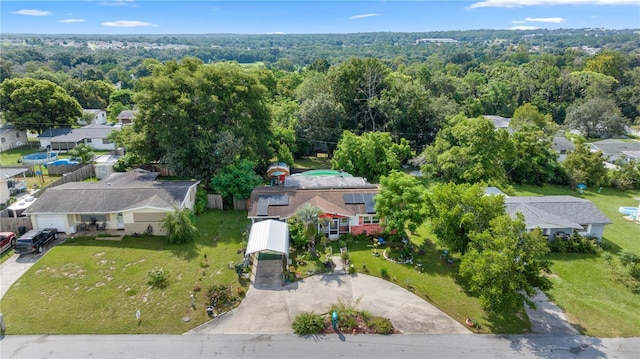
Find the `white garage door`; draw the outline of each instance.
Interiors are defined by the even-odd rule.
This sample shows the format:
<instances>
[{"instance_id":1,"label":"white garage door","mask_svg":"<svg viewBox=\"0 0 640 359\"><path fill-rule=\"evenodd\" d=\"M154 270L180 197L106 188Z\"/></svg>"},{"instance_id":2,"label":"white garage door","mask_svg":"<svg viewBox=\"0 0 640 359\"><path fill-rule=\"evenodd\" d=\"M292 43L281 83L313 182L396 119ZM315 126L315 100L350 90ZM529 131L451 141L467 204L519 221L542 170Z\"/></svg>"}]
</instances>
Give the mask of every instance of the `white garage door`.
<instances>
[{"instance_id":1,"label":"white garage door","mask_svg":"<svg viewBox=\"0 0 640 359\"><path fill-rule=\"evenodd\" d=\"M37 229L52 228L56 228L60 232L67 232L65 219L65 215L37 215Z\"/></svg>"}]
</instances>

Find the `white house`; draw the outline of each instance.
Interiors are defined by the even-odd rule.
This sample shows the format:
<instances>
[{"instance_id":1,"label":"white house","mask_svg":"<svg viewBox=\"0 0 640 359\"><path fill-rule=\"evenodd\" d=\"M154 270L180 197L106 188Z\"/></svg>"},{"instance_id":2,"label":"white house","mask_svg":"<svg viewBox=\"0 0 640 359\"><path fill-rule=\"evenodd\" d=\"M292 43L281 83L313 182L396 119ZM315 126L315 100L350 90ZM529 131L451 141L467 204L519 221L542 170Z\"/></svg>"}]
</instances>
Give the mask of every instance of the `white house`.
<instances>
[{"instance_id":1,"label":"white house","mask_svg":"<svg viewBox=\"0 0 640 359\"><path fill-rule=\"evenodd\" d=\"M27 143L28 140L26 131L16 129L13 125L9 123L0 124L0 153L13 148L19 147Z\"/></svg>"},{"instance_id":2,"label":"white house","mask_svg":"<svg viewBox=\"0 0 640 359\"><path fill-rule=\"evenodd\" d=\"M50 137L42 137L44 133L49 133L50 130L45 131L40 135L41 143L41 147L48 148L54 151L69 150L82 143L86 144L97 150L115 150L115 144L106 138L113 130L119 130L119 127L115 127L107 125L88 125L80 128L66 129L55 129L50 131L54 133L63 132L61 134ZM64 131L56 131L58 130L66 130Z\"/></svg>"},{"instance_id":3,"label":"white house","mask_svg":"<svg viewBox=\"0 0 640 359\"><path fill-rule=\"evenodd\" d=\"M76 122L80 125L99 125L106 124L107 120L107 116L106 111L99 109L83 109L83 116Z\"/></svg>"},{"instance_id":4,"label":"white house","mask_svg":"<svg viewBox=\"0 0 640 359\"><path fill-rule=\"evenodd\" d=\"M612 163L617 160L621 160L627 162L631 160L640 160L640 141L632 140L627 140L607 139L600 141L590 143L591 151L596 152L602 152L608 162Z\"/></svg>"}]
</instances>

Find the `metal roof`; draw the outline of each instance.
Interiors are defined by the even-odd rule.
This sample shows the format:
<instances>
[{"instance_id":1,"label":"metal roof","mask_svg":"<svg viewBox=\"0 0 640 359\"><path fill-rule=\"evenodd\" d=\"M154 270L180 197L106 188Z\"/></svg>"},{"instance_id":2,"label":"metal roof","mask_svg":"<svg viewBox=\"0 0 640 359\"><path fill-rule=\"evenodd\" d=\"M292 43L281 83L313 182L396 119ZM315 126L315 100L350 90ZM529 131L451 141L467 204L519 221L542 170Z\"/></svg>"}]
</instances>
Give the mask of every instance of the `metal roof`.
<instances>
[{"instance_id":1,"label":"metal roof","mask_svg":"<svg viewBox=\"0 0 640 359\"><path fill-rule=\"evenodd\" d=\"M285 254L288 258L289 248L289 234L288 223L271 219L258 222L252 224L250 231L246 252L246 255L253 253L264 251L270 251Z\"/></svg>"}]
</instances>

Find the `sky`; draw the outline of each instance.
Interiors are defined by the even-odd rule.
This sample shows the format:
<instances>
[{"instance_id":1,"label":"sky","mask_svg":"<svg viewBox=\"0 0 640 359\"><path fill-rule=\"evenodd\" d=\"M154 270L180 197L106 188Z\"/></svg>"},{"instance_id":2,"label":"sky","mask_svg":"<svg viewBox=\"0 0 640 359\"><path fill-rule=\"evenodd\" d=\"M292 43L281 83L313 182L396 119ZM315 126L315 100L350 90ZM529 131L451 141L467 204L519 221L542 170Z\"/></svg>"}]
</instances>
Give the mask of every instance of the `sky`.
<instances>
[{"instance_id":1,"label":"sky","mask_svg":"<svg viewBox=\"0 0 640 359\"><path fill-rule=\"evenodd\" d=\"M202 0L198 1L106 0L45 1L1 0L0 5L0 33L65 34L199 34L212 33L267 34L281 33L286 34L379 32L419 32L480 29L511 29L515 30L575 28L640 29L640 0L486 0L472 1L422 0L404 1L389 0L375 1L364 0L354 1L329 0L321 1L302 0L290 1L220 1Z\"/></svg>"}]
</instances>

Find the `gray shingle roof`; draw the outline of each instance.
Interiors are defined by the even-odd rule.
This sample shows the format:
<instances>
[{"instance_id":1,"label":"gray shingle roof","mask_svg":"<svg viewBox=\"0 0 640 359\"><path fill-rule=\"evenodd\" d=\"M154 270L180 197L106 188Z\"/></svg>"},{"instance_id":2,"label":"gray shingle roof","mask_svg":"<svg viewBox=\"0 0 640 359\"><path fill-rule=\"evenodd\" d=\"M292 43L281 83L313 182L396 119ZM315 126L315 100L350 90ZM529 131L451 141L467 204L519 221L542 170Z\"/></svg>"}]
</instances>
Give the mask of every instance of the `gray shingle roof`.
<instances>
[{"instance_id":1,"label":"gray shingle roof","mask_svg":"<svg viewBox=\"0 0 640 359\"><path fill-rule=\"evenodd\" d=\"M640 151L640 141L624 141L613 139L604 140L591 143L591 147L595 150L600 151L607 156L612 155L619 155L626 151Z\"/></svg>"},{"instance_id":2,"label":"gray shingle roof","mask_svg":"<svg viewBox=\"0 0 640 359\"><path fill-rule=\"evenodd\" d=\"M582 229L582 224L608 224L612 223L607 216L603 213L591 202L587 200L571 196L525 196L521 197L511 197L505 198L506 212L513 216L520 211L525 217L526 228L534 228L538 227L545 228L553 227L558 228L571 228Z\"/></svg>"},{"instance_id":3,"label":"gray shingle roof","mask_svg":"<svg viewBox=\"0 0 640 359\"><path fill-rule=\"evenodd\" d=\"M29 171L29 167L0 167L0 179L8 179L20 174L24 173Z\"/></svg>"},{"instance_id":4,"label":"gray shingle roof","mask_svg":"<svg viewBox=\"0 0 640 359\"><path fill-rule=\"evenodd\" d=\"M565 137L559 136L554 136L553 139L553 149L557 151L557 152L564 151L573 151L575 148L574 144Z\"/></svg>"},{"instance_id":5,"label":"gray shingle roof","mask_svg":"<svg viewBox=\"0 0 640 359\"><path fill-rule=\"evenodd\" d=\"M199 182L191 181L156 181L152 179L158 174L141 174L131 172L127 173L115 173L99 182L71 182L55 187L47 189L29 209L24 214L65 213L113 213L143 207L153 207L171 210L175 207L180 208L188 193L189 188Z\"/></svg>"},{"instance_id":6,"label":"gray shingle roof","mask_svg":"<svg viewBox=\"0 0 640 359\"><path fill-rule=\"evenodd\" d=\"M88 125L80 128L73 129L68 133L56 136L51 138L49 142L78 142L87 138L105 138L114 130L118 130L119 128L107 125Z\"/></svg>"},{"instance_id":7,"label":"gray shingle roof","mask_svg":"<svg viewBox=\"0 0 640 359\"><path fill-rule=\"evenodd\" d=\"M127 119L132 119L137 115L138 111L136 110L124 110L120 112L117 117L118 120Z\"/></svg>"},{"instance_id":8,"label":"gray shingle roof","mask_svg":"<svg viewBox=\"0 0 640 359\"><path fill-rule=\"evenodd\" d=\"M501 116L493 115L483 115L483 117L488 119L492 121L494 124L495 128L508 128L511 118L506 118Z\"/></svg>"}]
</instances>

